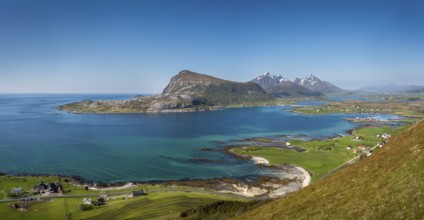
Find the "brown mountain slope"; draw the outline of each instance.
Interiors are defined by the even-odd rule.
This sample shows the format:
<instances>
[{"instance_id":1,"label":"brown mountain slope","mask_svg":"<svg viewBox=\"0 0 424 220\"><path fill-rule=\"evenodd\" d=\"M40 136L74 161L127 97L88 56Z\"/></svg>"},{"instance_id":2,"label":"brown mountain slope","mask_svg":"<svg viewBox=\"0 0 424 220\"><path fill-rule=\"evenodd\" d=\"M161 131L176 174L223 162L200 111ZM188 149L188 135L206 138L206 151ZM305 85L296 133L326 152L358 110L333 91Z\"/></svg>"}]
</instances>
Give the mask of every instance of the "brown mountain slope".
<instances>
[{"instance_id":1,"label":"brown mountain slope","mask_svg":"<svg viewBox=\"0 0 424 220\"><path fill-rule=\"evenodd\" d=\"M415 125L404 131L380 150L370 157L337 172L325 179L308 187L239 216L237 219L424 219L424 121L422 120Z\"/></svg>"},{"instance_id":2,"label":"brown mountain slope","mask_svg":"<svg viewBox=\"0 0 424 220\"><path fill-rule=\"evenodd\" d=\"M162 95L166 96L171 95L176 95L189 97L193 99L198 100L203 103L217 105L226 105L250 102L265 101L271 100L271 96L264 91L260 86L252 82L243 83L230 81L217 78L207 75L184 70L172 78L170 82L164 90L163 89Z\"/></svg>"}]
</instances>

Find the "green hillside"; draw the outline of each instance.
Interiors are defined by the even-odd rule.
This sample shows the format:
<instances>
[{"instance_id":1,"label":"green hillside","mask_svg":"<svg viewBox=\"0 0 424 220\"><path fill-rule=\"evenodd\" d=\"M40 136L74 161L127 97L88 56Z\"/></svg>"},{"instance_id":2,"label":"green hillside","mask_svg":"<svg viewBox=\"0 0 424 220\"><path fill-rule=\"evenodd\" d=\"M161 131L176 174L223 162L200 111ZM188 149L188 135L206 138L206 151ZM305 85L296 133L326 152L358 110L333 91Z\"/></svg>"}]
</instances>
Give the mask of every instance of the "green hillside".
<instances>
[{"instance_id":1,"label":"green hillside","mask_svg":"<svg viewBox=\"0 0 424 220\"><path fill-rule=\"evenodd\" d=\"M370 157L336 172L325 179L287 196L266 204L240 216L236 219L424 219L424 119L416 124L402 132L383 148Z\"/></svg>"}]
</instances>

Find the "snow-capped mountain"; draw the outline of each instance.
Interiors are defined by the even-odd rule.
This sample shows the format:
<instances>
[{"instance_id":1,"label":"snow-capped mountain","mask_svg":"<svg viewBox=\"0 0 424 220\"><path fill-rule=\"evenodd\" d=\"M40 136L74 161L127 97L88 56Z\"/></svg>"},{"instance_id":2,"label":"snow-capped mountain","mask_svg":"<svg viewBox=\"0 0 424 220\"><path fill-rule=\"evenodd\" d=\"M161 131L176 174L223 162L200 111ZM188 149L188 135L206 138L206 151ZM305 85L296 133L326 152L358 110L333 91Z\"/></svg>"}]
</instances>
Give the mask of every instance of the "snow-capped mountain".
<instances>
[{"instance_id":1,"label":"snow-capped mountain","mask_svg":"<svg viewBox=\"0 0 424 220\"><path fill-rule=\"evenodd\" d=\"M319 92L312 91L304 87L294 83L280 75L281 76L276 76L269 73L270 72L265 72L265 73L257 77L251 81L261 86L264 90L270 94L275 97L293 97L316 96L323 96L323 94Z\"/></svg>"},{"instance_id":2,"label":"snow-capped mountain","mask_svg":"<svg viewBox=\"0 0 424 220\"><path fill-rule=\"evenodd\" d=\"M331 93L343 92L343 90L332 84L328 82L320 80L319 78L311 74L310 75L304 78L296 78L294 82L296 84L300 85L309 89L313 91L321 92L326 94Z\"/></svg>"},{"instance_id":3,"label":"snow-capped mountain","mask_svg":"<svg viewBox=\"0 0 424 220\"><path fill-rule=\"evenodd\" d=\"M289 81L289 80L280 75L281 76L276 76L269 73L270 72L266 72L261 75L250 81L256 83L259 85L265 90L268 88L275 86L285 81Z\"/></svg>"}]
</instances>

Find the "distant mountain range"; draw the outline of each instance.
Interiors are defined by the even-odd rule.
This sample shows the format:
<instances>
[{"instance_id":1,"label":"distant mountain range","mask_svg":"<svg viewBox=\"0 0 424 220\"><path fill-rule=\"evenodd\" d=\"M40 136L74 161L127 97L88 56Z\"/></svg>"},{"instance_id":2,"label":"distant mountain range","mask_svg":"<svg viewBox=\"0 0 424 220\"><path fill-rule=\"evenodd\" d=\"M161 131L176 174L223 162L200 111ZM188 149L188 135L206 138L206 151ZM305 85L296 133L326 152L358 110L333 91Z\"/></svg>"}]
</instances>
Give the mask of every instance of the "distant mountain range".
<instances>
[{"instance_id":1,"label":"distant mountain range","mask_svg":"<svg viewBox=\"0 0 424 220\"><path fill-rule=\"evenodd\" d=\"M267 73L261 75L249 82L234 82L187 70L183 70L172 78L161 94L153 96L137 96L127 100L97 101L87 100L68 104L58 107L61 109L76 113L137 113L160 112L181 112L211 110L225 106L238 105L251 105L252 103L272 101L276 97L280 98L293 97L324 97L325 93L343 91L330 83L323 81L312 75L303 79L297 79L293 82L281 76L277 76Z\"/></svg>"},{"instance_id":2,"label":"distant mountain range","mask_svg":"<svg viewBox=\"0 0 424 220\"><path fill-rule=\"evenodd\" d=\"M328 82L321 80L312 74L307 77L301 79L297 78L293 82L282 76L276 76L267 72L250 81L261 86L265 91L269 93L274 97L306 97L310 96L315 97L320 97L325 96L325 94L339 93L345 91L341 89Z\"/></svg>"},{"instance_id":3,"label":"distant mountain range","mask_svg":"<svg viewBox=\"0 0 424 220\"><path fill-rule=\"evenodd\" d=\"M424 86L410 85L387 84L386 84L384 85L375 85L364 87L361 88L360 91L368 92L381 93L401 92L423 92L424 90Z\"/></svg>"}]
</instances>

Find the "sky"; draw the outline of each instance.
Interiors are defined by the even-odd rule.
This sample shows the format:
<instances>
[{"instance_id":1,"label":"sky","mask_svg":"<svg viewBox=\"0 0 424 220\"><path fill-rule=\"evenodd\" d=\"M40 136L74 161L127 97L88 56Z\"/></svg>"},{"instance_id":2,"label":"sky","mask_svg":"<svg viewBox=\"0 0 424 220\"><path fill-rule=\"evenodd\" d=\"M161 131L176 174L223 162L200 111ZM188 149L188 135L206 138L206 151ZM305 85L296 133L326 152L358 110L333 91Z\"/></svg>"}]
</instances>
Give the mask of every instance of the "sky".
<instances>
[{"instance_id":1,"label":"sky","mask_svg":"<svg viewBox=\"0 0 424 220\"><path fill-rule=\"evenodd\" d=\"M68 0L0 0L0 93L160 93L172 76L185 69L235 81L248 81L265 72L283 76L291 80L313 74L344 89L356 89L364 86L394 83L403 84L424 85L424 5L424 1L400 0L309 0L202 0Z\"/></svg>"}]
</instances>

